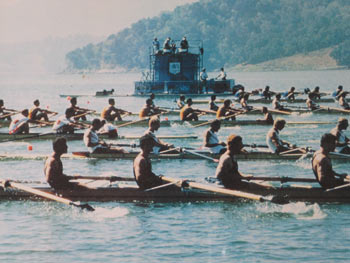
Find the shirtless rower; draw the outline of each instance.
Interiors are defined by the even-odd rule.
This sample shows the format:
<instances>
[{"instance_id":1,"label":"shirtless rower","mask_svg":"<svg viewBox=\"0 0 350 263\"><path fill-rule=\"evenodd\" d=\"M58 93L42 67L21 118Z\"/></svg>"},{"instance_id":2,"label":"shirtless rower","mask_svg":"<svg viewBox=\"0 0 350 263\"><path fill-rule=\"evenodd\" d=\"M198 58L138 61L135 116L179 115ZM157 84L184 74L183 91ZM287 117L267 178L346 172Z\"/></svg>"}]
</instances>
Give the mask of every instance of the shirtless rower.
<instances>
[{"instance_id":1,"label":"shirtless rower","mask_svg":"<svg viewBox=\"0 0 350 263\"><path fill-rule=\"evenodd\" d=\"M150 188L158 186L163 184L161 177L156 175L152 172L152 168L151 161L149 155L152 151L155 144L154 139L147 135L145 135L140 138L140 145L141 151L134 160L133 165L133 171L135 179L140 189L144 190Z\"/></svg>"},{"instance_id":2,"label":"shirtless rower","mask_svg":"<svg viewBox=\"0 0 350 263\"><path fill-rule=\"evenodd\" d=\"M6 120L10 121L11 119L11 115L15 114L16 113L12 113L8 111L5 110L7 110L4 106L4 102L1 98L0 100L0 120L6 119Z\"/></svg>"},{"instance_id":3,"label":"shirtless rower","mask_svg":"<svg viewBox=\"0 0 350 263\"><path fill-rule=\"evenodd\" d=\"M83 114L88 111L89 111L89 110L81 108L77 106L77 99L78 98L74 97L70 99L71 106L68 108L72 108L74 111L74 116L80 115L83 116L75 117L74 118L77 122L80 119L84 121L88 120L86 119L86 115L84 115L81 114Z\"/></svg>"},{"instance_id":4,"label":"shirtless rower","mask_svg":"<svg viewBox=\"0 0 350 263\"><path fill-rule=\"evenodd\" d=\"M237 162L234 156L242 152L243 146L242 137L237 135L231 134L227 140L227 149L225 153L220 157L219 163L216 170L216 178L219 179L226 188L237 189L249 187L250 183L242 181L242 179L248 179L252 176L246 176L239 172Z\"/></svg>"},{"instance_id":5,"label":"shirtless rower","mask_svg":"<svg viewBox=\"0 0 350 263\"><path fill-rule=\"evenodd\" d=\"M28 134L29 132L29 119L28 117L29 113L28 109L23 109L25 110L22 110L21 114L16 116L11 122L9 128L9 134Z\"/></svg>"},{"instance_id":6,"label":"shirtless rower","mask_svg":"<svg viewBox=\"0 0 350 263\"><path fill-rule=\"evenodd\" d=\"M74 189L77 190L88 189L82 185L79 185L79 183L69 182L69 180L74 179L74 177L65 175L63 172L63 165L61 160L61 156L67 152L68 148L65 137L58 137L53 142L53 152L48 158L45 163L44 172L46 180L53 189L58 190L70 190Z\"/></svg>"},{"instance_id":7,"label":"shirtless rower","mask_svg":"<svg viewBox=\"0 0 350 263\"><path fill-rule=\"evenodd\" d=\"M300 93L296 92L295 91L295 87L291 87L289 91L286 93L285 93L284 97L288 100L294 101L295 99L295 95Z\"/></svg>"},{"instance_id":8,"label":"shirtless rower","mask_svg":"<svg viewBox=\"0 0 350 263\"><path fill-rule=\"evenodd\" d=\"M113 121L117 118L118 121L122 121L121 113L122 114L130 114L130 112L120 109L115 107L115 100L112 98L111 98L107 101L109 102L109 106L105 107L101 113L101 119L103 119L107 121Z\"/></svg>"},{"instance_id":9,"label":"shirtless rower","mask_svg":"<svg viewBox=\"0 0 350 263\"><path fill-rule=\"evenodd\" d=\"M279 138L279 132L285 127L286 121L283 119L278 118L275 121L272 128L269 130L266 136L266 142L271 152L277 154L288 151L290 153L305 153L305 151L299 148L295 148L295 146L288 142L283 140Z\"/></svg>"},{"instance_id":10,"label":"shirtless rower","mask_svg":"<svg viewBox=\"0 0 350 263\"><path fill-rule=\"evenodd\" d=\"M343 91L338 97L338 102L341 107L346 110L350 110L350 106L346 99L346 97L348 93L348 92Z\"/></svg>"},{"instance_id":11,"label":"shirtless rower","mask_svg":"<svg viewBox=\"0 0 350 263\"><path fill-rule=\"evenodd\" d=\"M350 179L349 175L336 173L333 169L332 166L331 158L329 157L329 153L335 151L336 142L336 138L333 134L327 133L322 136L320 144L320 149L314 153L312 160L312 169L315 176L320 185L325 189L333 188L345 184L344 180L345 178L348 182Z\"/></svg>"},{"instance_id":12,"label":"shirtless rower","mask_svg":"<svg viewBox=\"0 0 350 263\"><path fill-rule=\"evenodd\" d=\"M149 123L149 128L145 131L144 135L146 135L153 139L154 141L153 153L158 154L163 151L165 151L174 148L174 146L175 145L166 143L160 140L156 137L155 133L160 127L160 121L158 117L159 116L154 116L150 118Z\"/></svg>"},{"instance_id":13,"label":"shirtless rower","mask_svg":"<svg viewBox=\"0 0 350 263\"><path fill-rule=\"evenodd\" d=\"M350 149L349 145L350 139L346 137L345 132L345 131L348 127L349 126L348 121L346 118L339 118L338 122L336 127L332 129L330 133L333 134L336 138L336 152L344 154L350 154Z\"/></svg>"},{"instance_id":14,"label":"shirtless rower","mask_svg":"<svg viewBox=\"0 0 350 263\"><path fill-rule=\"evenodd\" d=\"M48 115L48 111L46 110L44 110L39 107L40 105L40 101L37 99L33 102L34 106L34 107L29 110L29 119L32 121L44 119L44 121L48 122L49 120Z\"/></svg>"},{"instance_id":15,"label":"shirtless rower","mask_svg":"<svg viewBox=\"0 0 350 263\"><path fill-rule=\"evenodd\" d=\"M152 109L152 101L150 98L146 100L146 103L140 111L139 116L140 119L143 118L151 116L157 114L154 111L153 107Z\"/></svg>"},{"instance_id":16,"label":"shirtless rower","mask_svg":"<svg viewBox=\"0 0 350 263\"><path fill-rule=\"evenodd\" d=\"M52 129L58 134L73 134L74 132L74 127L79 126L77 127L82 127L78 125L72 120L73 115L74 117L75 110L72 108L67 108L64 115L60 116L55 122Z\"/></svg>"},{"instance_id":17,"label":"shirtless rower","mask_svg":"<svg viewBox=\"0 0 350 263\"><path fill-rule=\"evenodd\" d=\"M178 98L180 99L176 102L178 109L182 109L185 105L186 104L185 101L185 97L186 96L182 95Z\"/></svg>"},{"instance_id":18,"label":"shirtless rower","mask_svg":"<svg viewBox=\"0 0 350 263\"><path fill-rule=\"evenodd\" d=\"M269 112L267 107L262 107L262 113L264 114L264 118L262 119L257 119L256 121L260 123L265 123L271 125L273 125L274 122L272 114Z\"/></svg>"},{"instance_id":19,"label":"shirtless rower","mask_svg":"<svg viewBox=\"0 0 350 263\"><path fill-rule=\"evenodd\" d=\"M253 107L248 105L248 102L247 102L249 98L249 93L245 93L240 100L240 104L243 109L247 111L249 111L253 109Z\"/></svg>"},{"instance_id":20,"label":"shirtless rower","mask_svg":"<svg viewBox=\"0 0 350 263\"><path fill-rule=\"evenodd\" d=\"M211 95L211 99L209 103L209 109L215 111L216 111L220 108L216 105L215 101L216 99L216 95Z\"/></svg>"},{"instance_id":21,"label":"shirtless rower","mask_svg":"<svg viewBox=\"0 0 350 263\"><path fill-rule=\"evenodd\" d=\"M270 91L270 87L268 86L267 85L262 93L263 98L267 100L271 100L272 95L276 94L275 93L275 92Z\"/></svg>"},{"instance_id":22,"label":"shirtless rower","mask_svg":"<svg viewBox=\"0 0 350 263\"><path fill-rule=\"evenodd\" d=\"M241 112L243 111L237 110L235 109L230 107L230 106L232 102L230 99L225 99L223 105L219 107L219 108L217 111L216 118L219 119L224 118L230 116L231 116L230 118L231 120L235 120L235 118L234 114L236 114Z\"/></svg>"},{"instance_id":23,"label":"shirtless rower","mask_svg":"<svg viewBox=\"0 0 350 263\"><path fill-rule=\"evenodd\" d=\"M204 147L207 147L211 153L216 154L221 154L225 152L226 150L226 143L219 140L219 139L216 133L220 130L221 125L221 121L217 119L215 119L211 124L209 129L206 130L204 134Z\"/></svg>"},{"instance_id":24,"label":"shirtless rower","mask_svg":"<svg viewBox=\"0 0 350 263\"><path fill-rule=\"evenodd\" d=\"M341 85L339 85L336 90L337 91L334 91L332 95L335 99L336 100L337 100L339 99L339 95L343 92L343 86Z\"/></svg>"},{"instance_id":25,"label":"shirtless rower","mask_svg":"<svg viewBox=\"0 0 350 263\"><path fill-rule=\"evenodd\" d=\"M282 105L280 101L281 99L281 95L279 92L277 95L276 93L274 100L273 98L272 105L273 109L279 110L290 111L290 109L286 108Z\"/></svg>"},{"instance_id":26,"label":"shirtless rower","mask_svg":"<svg viewBox=\"0 0 350 263\"><path fill-rule=\"evenodd\" d=\"M313 93L309 93L308 96L307 101L306 99L306 104L309 110L310 109L312 111L320 108L318 104L317 103L313 101L314 95Z\"/></svg>"},{"instance_id":27,"label":"shirtless rower","mask_svg":"<svg viewBox=\"0 0 350 263\"><path fill-rule=\"evenodd\" d=\"M194 110L192 107L193 102L191 98L188 98L186 102L187 102L187 105L182 108L180 112L180 120L185 121L198 121L198 114L201 112L197 110Z\"/></svg>"},{"instance_id":28,"label":"shirtless rower","mask_svg":"<svg viewBox=\"0 0 350 263\"><path fill-rule=\"evenodd\" d=\"M101 128L101 121L98 119L94 119L90 128L85 131L83 140L85 144L88 148L90 153L126 153L128 152L123 149L118 147L113 147L109 145L105 142L99 139L97 131Z\"/></svg>"}]
</instances>

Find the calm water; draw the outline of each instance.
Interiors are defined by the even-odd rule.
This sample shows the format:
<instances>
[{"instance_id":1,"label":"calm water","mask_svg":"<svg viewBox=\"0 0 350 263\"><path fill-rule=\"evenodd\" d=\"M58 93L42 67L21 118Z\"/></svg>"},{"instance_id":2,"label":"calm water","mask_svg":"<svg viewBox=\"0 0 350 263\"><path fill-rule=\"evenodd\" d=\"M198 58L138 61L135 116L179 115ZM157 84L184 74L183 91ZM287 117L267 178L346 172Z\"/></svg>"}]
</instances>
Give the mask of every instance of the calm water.
<instances>
[{"instance_id":1,"label":"calm water","mask_svg":"<svg viewBox=\"0 0 350 263\"><path fill-rule=\"evenodd\" d=\"M52 202L16 202L0 201L0 262L201 262L273 262L284 261L349 262L350 226L350 206L345 204L317 204L295 203L281 206L251 202L175 203L91 203L97 210L91 213ZM133 90L133 81L139 79L140 74L80 75L17 76L0 74L0 98L4 98L6 107L19 109L31 107L33 100L39 98L42 106L62 113L68 104L67 99L58 94L91 94L99 90L114 88L118 94L130 94ZM322 91L331 92L341 83L346 90L350 90L350 71L322 71L312 72L228 73L249 90L270 85L272 90L282 91L294 86L299 90L320 86ZM310 159L298 161L241 161L239 165L242 172L257 175L312 177ZM132 160L63 160L66 174L132 176ZM154 171L171 177L192 178L200 180L215 173L216 164L205 160L164 160L152 162ZM0 178L10 178L28 180L43 180L43 161L0 161ZM334 127L334 125L300 125L286 127L281 134L283 138L303 146L310 146L317 150L320 136ZM245 143L264 144L268 127L252 126L223 127L218 134L223 141L231 132L242 135ZM50 141L0 143L0 153L23 153L48 154L52 151ZM197 134L200 140L168 140L178 146L201 147L204 127L193 129L185 126L161 127L159 134ZM117 106L132 111L138 111L144 103L145 98L116 97ZM78 106L100 110L107 104L107 98L78 97ZM305 115L289 115L286 120L315 120L336 121L339 115ZM120 135L140 135L145 128L119 128ZM86 150L81 141L69 142L69 151ZM349 163L335 163L333 168L340 172L349 172ZM156 104L169 107L175 106L171 99L156 99ZM242 116L241 119L253 118L257 116ZM34 148L28 152L28 145Z\"/></svg>"}]
</instances>

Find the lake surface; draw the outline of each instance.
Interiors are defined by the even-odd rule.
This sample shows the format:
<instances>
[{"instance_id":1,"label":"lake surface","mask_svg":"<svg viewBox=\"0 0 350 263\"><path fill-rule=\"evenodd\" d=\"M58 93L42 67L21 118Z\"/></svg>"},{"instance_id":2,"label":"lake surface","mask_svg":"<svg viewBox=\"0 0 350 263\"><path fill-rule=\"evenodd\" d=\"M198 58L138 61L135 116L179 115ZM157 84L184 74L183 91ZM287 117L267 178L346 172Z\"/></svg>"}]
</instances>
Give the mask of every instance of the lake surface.
<instances>
[{"instance_id":1,"label":"lake surface","mask_svg":"<svg viewBox=\"0 0 350 263\"><path fill-rule=\"evenodd\" d=\"M294 203L282 205L242 201L232 202L157 203L141 202L130 203L108 202L104 203L92 202L96 212L83 212L78 209L52 202L14 201L0 201L0 262L192 262L299 262L303 261L320 262L348 262L350 255L350 204L324 204ZM39 99L42 107L63 113L69 102L62 94L93 94L97 91L115 89L115 94L131 94L133 90L133 81L138 80L141 74L75 75L16 75L0 74L0 98L5 99L5 107L19 109L30 108L34 99ZM228 72L228 77L235 79L249 90L270 86L273 91L286 91L293 85L300 91L317 86L324 92L333 92L338 85L343 85L345 90L350 90L350 71L310 71L306 72L280 72L246 73ZM243 173L265 176L313 177L309 158L298 161L240 161L239 166ZM205 160L155 160L151 163L156 174L164 174L170 177L195 179L201 181L208 176L215 176L216 163ZM132 160L72 160L63 160L65 174L132 176ZM43 161L36 160L22 161L0 161L0 178L43 181ZM335 124L287 126L281 133L281 137L302 146L309 146L317 150L321 135L333 128ZM219 138L224 141L230 133L241 134L245 143L265 144L265 135L269 128L262 126L240 126L234 127L223 127L219 132ZM0 153L20 153L49 154L52 150L50 141L0 143ZM183 125L161 127L157 134L196 134L200 139L182 140L167 140L177 146L188 146L198 148L202 145L202 135L207 127L193 128ZM117 107L137 112L145 102L145 98L129 97L116 97ZM309 114L293 115L284 117L288 120L309 121L331 121L335 123L340 115ZM100 110L107 104L108 98L78 97L78 106ZM145 129L141 127L119 129L119 135L141 135ZM69 152L86 150L82 141L73 141L68 144ZM334 162L334 169L340 172L349 172L349 162ZM156 97L155 103L160 106L174 107L173 99L161 99ZM258 117L248 115L237 119L253 119ZM178 116L162 116L170 119ZM7 128L1 128L0 132L6 132ZM34 149L28 152L29 144ZM121 140L117 142L130 142L130 140ZM209 77L217 76L213 72ZM328 106L337 106L332 102ZM204 108L208 105L197 105Z\"/></svg>"}]
</instances>

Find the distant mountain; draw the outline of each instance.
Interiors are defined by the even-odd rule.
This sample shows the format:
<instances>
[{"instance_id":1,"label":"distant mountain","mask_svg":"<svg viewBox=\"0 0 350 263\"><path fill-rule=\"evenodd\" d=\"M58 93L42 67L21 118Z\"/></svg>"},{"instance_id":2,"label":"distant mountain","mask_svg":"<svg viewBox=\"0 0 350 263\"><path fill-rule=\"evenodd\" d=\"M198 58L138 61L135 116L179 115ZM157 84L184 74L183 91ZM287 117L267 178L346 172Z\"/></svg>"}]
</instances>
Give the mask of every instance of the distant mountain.
<instances>
[{"instance_id":1,"label":"distant mountain","mask_svg":"<svg viewBox=\"0 0 350 263\"><path fill-rule=\"evenodd\" d=\"M115 35L111 35L104 41L97 44L90 44L72 51L67 54L68 71L112 69L122 67L128 69L148 67L148 60L149 48L154 37L164 40L167 36L179 40L185 34L189 40L203 40L205 64L209 71L223 66L230 67L240 64L256 64L297 54L303 54L327 48L333 48L330 54L339 64L350 68L350 0L205 0L201 1L179 7L170 13L164 13L157 17L141 20Z\"/></svg>"},{"instance_id":2,"label":"distant mountain","mask_svg":"<svg viewBox=\"0 0 350 263\"><path fill-rule=\"evenodd\" d=\"M92 42L95 43L102 40L102 38L98 37L83 35L78 35L76 36L72 36L65 38L49 38L39 41L21 43L11 44L0 44L0 72L37 72L35 73L51 72L55 73L63 71L66 67L65 56L71 50L83 45L86 45Z\"/></svg>"}]
</instances>

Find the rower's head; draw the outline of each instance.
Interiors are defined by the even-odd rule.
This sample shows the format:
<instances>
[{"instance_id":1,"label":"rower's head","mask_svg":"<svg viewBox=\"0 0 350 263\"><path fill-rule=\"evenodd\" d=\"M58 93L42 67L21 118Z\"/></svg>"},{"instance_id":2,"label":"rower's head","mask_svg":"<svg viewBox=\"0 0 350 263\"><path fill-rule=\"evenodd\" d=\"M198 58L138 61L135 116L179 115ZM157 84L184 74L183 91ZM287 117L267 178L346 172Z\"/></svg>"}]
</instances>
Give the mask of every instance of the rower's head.
<instances>
[{"instance_id":1,"label":"rower's head","mask_svg":"<svg viewBox=\"0 0 350 263\"><path fill-rule=\"evenodd\" d=\"M245 93L243 96L244 99L247 100L249 99L249 93Z\"/></svg>"},{"instance_id":2,"label":"rower's head","mask_svg":"<svg viewBox=\"0 0 350 263\"><path fill-rule=\"evenodd\" d=\"M152 152L153 148L155 143L153 138L148 135L144 135L140 138L139 143L140 141L140 147L142 151L148 153Z\"/></svg>"},{"instance_id":3,"label":"rower's head","mask_svg":"<svg viewBox=\"0 0 350 263\"><path fill-rule=\"evenodd\" d=\"M231 153L236 154L240 153L242 148L243 148L243 144L242 137L238 135L232 134L228 136L227 143L227 148Z\"/></svg>"},{"instance_id":4,"label":"rower's head","mask_svg":"<svg viewBox=\"0 0 350 263\"><path fill-rule=\"evenodd\" d=\"M269 86L265 86L265 91L269 91L270 87Z\"/></svg>"},{"instance_id":5,"label":"rower's head","mask_svg":"<svg viewBox=\"0 0 350 263\"><path fill-rule=\"evenodd\" d=\"M153 105L152 104L152 99L148 98L146 101L146 105L149 106Z\"/></svg>"},{"instance_id":6,"label":"rower's head","mask_svg":"<svg viewBox=\"0 0 350 263\"><path fill-rule=\"evenodd\" d=\"M281 98L281 94L279 93L277 93L275 97L278 99L280 99Z\"/></svg>"},{"instance_id":7,"label":"rower's head","mask_svg":"<svg viewBox=\"0 0 350 263\"><path fill-rule=\"evenodd\" d=\"M4 102L1 98L0 101L0 107L4 106Z\"/></svg>"},{"instance_id":8,"label":"rower's head","mask_svg":"<svg viewBox=\"0 0 350 263\"><path fill-rule=\"evenodd\" d=\"M190 98L188 98L186 102L188 106L191 106L193 103L192 99Z\"/></svg>"},{"instance_id":9,"label":"rower's head","mask_svg":"<svg viewBox=\"0 0 350 263\"><path fill-rule=\"evenodd\" d=\"M105 125L107 122L105 119L101 119L100 122L101 127Z\"/></svg>"},{"instance_id":10,"label":"rower's head","mask_svg":"<svg viewBox=\"0 0 350 263\"><path fill-rule=\"evenodd\" d=\"M223 71L224 71L224 70L223 66L220 70Z\"/></svg>"},{"instance_id":11,"label":"rower's head","mask_svg":"<svg viewBox=\"0 0 350 263\"><path fill-rule=\"evenodd\" d=\"M333 152L335 150L336 144L336 136L330 133L325 133L321 138L320 143L321 149L322 147L324 151L329 152Z\"/></svg>"},{"instance_id":12,"label":"rower's head","mask_svg":"<svg viewBox=\"0 0 350 263\"><path fill-rule=\"evenodd\" d=\"M65 112L65 115L67 119L68 119L74 116L75 114L75 110L72 108L67 108Z\"/></svg>"},{"instance_id":13,"label":"rower's head","mask_svg":"<svg viewBox=\"0 0 350 263\"><path fill-rule=\"evenodd\" d=\"M29 113L29 110L27 109L25 109L21 111L21 114L26 117L28 117Z\"/></svg>"},{"instance_id":14,"label":"rower's head","mask_svg":"<svg viewBox=\"0 0 350 263\"><path fill-rule=\"evenodd\" d=\"M264 114L268 112L268 108L264 106L262 108L262 113L264 113Z\"/></svg>"},{"instance_id":15,"label":"rower's head","mask_svg":"<svg viewBox=\"0 0 350 263\"><path fill-rule=\"evenodd\" d=\"M93 118L92 124L92 126L91 124L93 130L99 130L101 127L101 120L97 118L95 118L94 120Z\"/></svg>"},{"instance_id":16,"label":"rower's head","mask_svg":"<svg viewBox=\"0 0 350 263\"><path fill-rule=\"evenodd\" d=\"M33 103L35 106L39 106L40 105L40 101L37 99L36 100L35 99Z\"/></svg>"},{"instance_id":17,"label":"rower's head","mask_svg":"<svg viewBox=\"0 0 350 263\"><path fill-rule=\"evenodd\" d=\"M293 92L295 91L295 87L293 87L295 86L291 87L290 91Z\"/></svg>"},{"instance_id":18,"label":"rower's head","mask_svg":"<svg viewBox=\"0 0 350 263\"><path fill-rule=\"evenodd\" d=\"M228 108L228 106L229 108L232 102L230 99L225 99L224 102L224 107Z\"/></svg>"},{"instance_id":19,"label":"rower's head","mask_svg":"<svg viewBox=\"0 0 350 263\"><path fill-rule=\"evenodd\" d=\"M340 130L346 130L348 126L349 126L348 121L346 118L340 117L338 120L338 124L337 124Z\"/></svg>"},{"instance_id":20,"label":"rower's head","mask_svg":"<svg viewBox=\"0 0 350 263\"><path fill-rule=\"evenodd\" d=\"M337 89L340 91L343 90L343 86L341 85L339 85Z\"/></svg>"},{"instance_id":21,"label":"rower's head","mask_svg":"<svg viewBox=\"0 0 350 263\"><path fill-rule=\"evenodd\" d=\"M216 95L211 95L211 101L215 101L216 99Z\"/></svg>"},{"instance_id":22,"label":"rower's head","mask_svg":"<svg viewBox=\"0 0 350 263\"><path fill-rule=\"evenodd\" d=\"M281 130L285 127L286 121L284 119L278 118L274 121L274 128L279 129L277 130Z\"/></svg>"},{"instance_id":23,"label":"rower's head","mask_svg":"<svg viewBox=\"0 0 350 263\"><path fill-rule=\"evenodd\" d=\"M203 68L202 71L205 72L206 70L206 68Z\"/></svg>"},{"instance_id":24,"label":"rower's head","mask_svg":"<svg viewBox=\"0 0 350 263\"><path fill-rule=\"evenodd\" d=\"M157 131L159 129L160 125L160 121L158 117L159 116L152 116L149 121L149 128L150 128L155 131Z\"/></svg>"},{"instance_id":25,"label":"rower's head","mask_svg":"<svg viewBox=\"0 0 350 263\"><path fill-rule=\"evenodd\" d=\"M181 95L180 98L181 101L185 101L185 95Z\"/></svg>"},{"instance_id":26,"label":"rower's head","mask_svg":"<svg viewBox=\"0 0 350 263\"><path fill-rule=\"evenodd\" d=\"M73 98L72 97L70 101L71 105L75 106L77 103L77 99L78 98L74 97Z\"/></svg>"},{"instance_id":27,"label":"rower's head","mask_svg":"<svg viewBox=\"0 0 350 263\"><path fill-rule=\"evenodd\" d=\"M215 119L210 125L212 130L216 132L220 130L221 126L221 121L217 119Z\"/></svg>"},{"instance_id":28,"label":"rower's head","mask_svg":"<svg viewBox=\"0 0 350 263\"><path fill-rule=\"evenodd\" d=\"M316 86L314 90L315 92L319 92L320 88L319 86Z\"/></svg>"},{"instance_id":29,"label":"rower's head","mask_svg":"<svg viewBox=\"0 0 350 263\"><path fill-rule=\"evenodd\" d=\"M68 148L66 140L64 137L60 137L56 138L53 142L53 148L54 152L58 154L62 154L67 153Z\"/></svg>"},{"instance_id":30,"label":"rower's head","mask_svg":"<svg viewBox=\"0 0 350 263\"><path fill-rule=\"evenodd\" d=\"M114 106L115 104L115 100L112 98L111 97L108 101L110 106L111 105Z\"/></svg>"}]
</instances>

